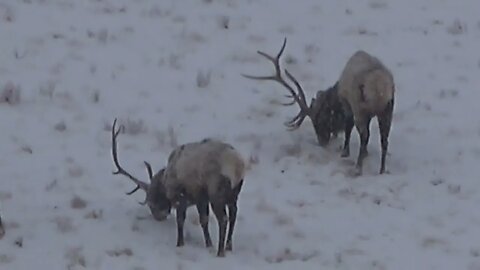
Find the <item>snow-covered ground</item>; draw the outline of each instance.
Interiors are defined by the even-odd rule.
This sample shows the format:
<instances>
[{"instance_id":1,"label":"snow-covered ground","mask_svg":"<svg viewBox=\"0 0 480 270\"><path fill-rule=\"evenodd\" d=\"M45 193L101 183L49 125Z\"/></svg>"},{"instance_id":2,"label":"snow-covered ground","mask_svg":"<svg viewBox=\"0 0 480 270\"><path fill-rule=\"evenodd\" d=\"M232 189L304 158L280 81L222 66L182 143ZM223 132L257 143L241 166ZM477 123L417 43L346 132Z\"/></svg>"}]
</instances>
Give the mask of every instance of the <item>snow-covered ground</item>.
<instances>
[{"instance_id":1,"label":"snow-covered ground","mask_svg":"<svg viewBox=\"0 0 480 270\"><path fill-rule=\"evenodd\" d=\"M480 155L479 87L480 83L480 2L476 0L352 0L348 1L282 0L186 0L182 1L130 0L0 0L0 211L7 233L0 241L0 269L295 269L480 269L480 185L478 174ZM251 163L239 201L239 216L234 238L234 251L221 259L205 248L196 210L190 207L187 218L185 247L175 248L176 234L174 217L162 222L154 221L147 208L138 204L145 197L141 191L129 197L123 194L135 186L128 179L110 174L114 169L110 153L110 127L115 116L126 125L126 133L119 138L120 160L124 167L137 176L146 179L143 160L149 160L157 170L164 164L174 145L208 137L221 138L232 143ZM349 56L356 50L363 49L379 57L394 73L396 84L396 102L387 163L388 175L378 175L380 152L377 123L372 121L369 153L362 178L348 177L358 151L358 134L352 133L352 157L341 160L339 151L343 134L325 150L317 146L313 129L308 119L297 131L288 132L282 123L297 112L297 107L282 107L286 90L271 81L263 83L244 79L240 73L269 74L273 67L255 51L277 52L285 35L288 39L284 64L301 82L309 97L334 83ZM215 218L211 214L210 231L216 248L217 230Z\"/></svg>"}]
</instances>

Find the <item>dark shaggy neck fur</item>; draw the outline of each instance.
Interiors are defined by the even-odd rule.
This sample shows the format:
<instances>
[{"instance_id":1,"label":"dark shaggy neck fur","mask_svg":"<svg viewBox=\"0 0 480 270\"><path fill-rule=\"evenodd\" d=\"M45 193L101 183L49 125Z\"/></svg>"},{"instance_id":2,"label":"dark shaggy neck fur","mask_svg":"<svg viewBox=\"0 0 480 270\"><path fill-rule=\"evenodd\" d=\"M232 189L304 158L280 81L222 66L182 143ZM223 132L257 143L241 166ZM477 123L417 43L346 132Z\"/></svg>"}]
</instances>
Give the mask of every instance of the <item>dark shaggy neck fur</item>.
<instances>
[{"instance_id":1,"label":"dark shaggy neck fur","mask_svg":"<svg viewBox=\"0 0 480 270\"><path fill-rule=\"evenodd\" d=\"M333 86L326 91L327 96L327 100L330 106L329 106L331 118L331 120L329 128L334 135L336 136L339 131L343 131L344 127L345 116L338 95L338 81L337 81L334 86Z\"/></svg>"},{"instance_id":2,"label":"dark shaggy neck fur","mask_svg":"<svg viewBox=\"0 0 480 270\"><path fill-rule=\"evenodd\" d=\"M344 130L345 120L345 116L338 95L338 81L334 85L325 91L319 92L316 99L314 99L314 104L311 105L314 110L313 125L320 145L325 145L329 142L331 135L337 136L339 132Z\"/></svg>"}]
</instances>

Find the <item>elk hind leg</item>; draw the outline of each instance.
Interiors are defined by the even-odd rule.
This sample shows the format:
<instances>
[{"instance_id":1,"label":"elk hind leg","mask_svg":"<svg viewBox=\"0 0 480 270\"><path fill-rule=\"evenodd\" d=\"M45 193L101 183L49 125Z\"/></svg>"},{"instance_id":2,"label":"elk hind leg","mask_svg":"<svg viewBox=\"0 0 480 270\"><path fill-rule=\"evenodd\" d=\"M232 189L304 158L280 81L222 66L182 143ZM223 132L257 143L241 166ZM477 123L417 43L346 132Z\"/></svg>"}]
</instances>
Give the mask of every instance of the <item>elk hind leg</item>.
<instances>
[{"instance_id":1,"label":"elk hind leg","mask_svg":"<svg viewBox=\"0 0 480 270\"><path fill-rule=\"evenodd\" d=\"M238 210L237 206L238 194L240 193L243 183L243 179L232 191L231 197L230 197L227 206L228 204L229 225L226 243L226 250L228 251L232 251L232 248L233 244L232 237L235 226L237 214L237 210Z\"/></svg>"},{"instance_id":2,"label":"elk hind leg","mask_svg":"<svg viewBox=\"0 0 480 270\"><path fill-rule=\"evenodd\" d=\"M385 173L385 167L386 157L388 149L388 143L389 145L388 139L391 127L392 118L393 112L394 102L393 98L389 103L386 108L382 114L378 116L378 122L380 131L381 139L381 164L379 173L381 174Z\"/></svg>"},{"instance_id":3,"label":"elk hind leg","mask_svg":"<svg viewBox=\"0 0 480 270\"><path fill-rule=\"evenodd\" d=\"M198 202L196 205L199 216L200 221L200 225L201 225L204 237L206 247L211 247L212 245L212 241L210 236L208 227L209 219L209 209L208 194L205 192L203 192L200 197Z\"/></svg>"},{"instance_id":4,"label":"elk hind leg","mask_svg":"<svg viewBox=\"0 0 480 270\"><path fill-rule=\"evenodd\" d=\"M227 226L228 217L226 211L226 207L229 195L231 191L231 185L229 179L225 177L221 176L216 190L209 196L212 209L216 217L218 224L219 237L218 240L218 246L217 257L225 257L225 240L226 236Z\"/></svg>"}]
</instances>

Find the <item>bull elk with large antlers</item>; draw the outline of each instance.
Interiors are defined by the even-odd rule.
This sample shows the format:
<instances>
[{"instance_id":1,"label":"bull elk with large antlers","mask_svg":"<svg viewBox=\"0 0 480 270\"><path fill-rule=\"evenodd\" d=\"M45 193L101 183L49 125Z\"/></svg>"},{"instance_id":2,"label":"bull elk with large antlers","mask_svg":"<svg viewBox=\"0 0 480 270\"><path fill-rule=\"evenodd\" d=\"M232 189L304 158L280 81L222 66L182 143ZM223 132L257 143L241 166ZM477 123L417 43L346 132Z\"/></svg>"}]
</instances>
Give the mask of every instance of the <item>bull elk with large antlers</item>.
<instances>
[{"instance_id":1,"label":"bull elk with large antlers","mask_svg":"<svg viewBox=\"0 0 480 270\"><path fill-rule=\"evenodd\" d=\"M154 175L151 166L148 162L144 162L150 179L150 184L142 181L128 173L120 166L117 155L117 138L122 128L116 129L116 118L112 127L112 151L113 161L118 170L113 174L121 174L132 180L137 186L126 195L130 195L141 189L146 192L146 200L140 204L148 205L154 218L160 221L165 220L170 213L172 208L176 208L177 236L177 246L184 246L183 228L186 216L186 209L192 205L196 205L200 218L200 222L203 232L206 246L211 248L212 244L208 228L209 212L209 202L218 222L219 236L217 256L224 257L225 250L232 251L232 237L236 221L238 196L242 188L245 170L245 163L242 157L231 145L218 140L210 139L205 139L201 141L188 143L179 146L170 153L167 165ZM228 217L225 209L228 208ZM229 226L227 235L227 222Z\"/></svg>"},{"instance_id":2,"label":"bull elk with large antlers","mask_svg":"<svg viewBox=\"0 0 480 270\"><path fill-rule=\"evenodd\" d=\"M331 135L343 130L345 134L343 150L341 156L347 158L350 154L350 136L354 125L360 136L360 148L356 164L357 175L362 174L362 166L364 158L368 155L367 148L370 134L369 127L372 118L377 116L381 138L381 159L380 174L385 173L385 161L388 148L388 140L391 124L394 105L394 95L395 91L393 75L382 63L379 59L363 51L358 51L349 58L337 82L327 90L319 90L308 106L303 89L297 79L286 69L284 70L285 76L295 85L296 91L282 76L282 71L280 65L280 58L286 48L286 37L279 52L275 57L260 51L256 52L273 63L275 70L275 74L270 76L256 76L241 74L247 78L257 80L269 80L278 82L289 91L288 97L292 98L291 102L283 104L288 106L297 103L300 108L299 113L291 120L284 124L291 130L299 128L305 118L309 117L314 127L318 142L321 146L325 146L329 143Z\"/></svg>"}]
</instances>

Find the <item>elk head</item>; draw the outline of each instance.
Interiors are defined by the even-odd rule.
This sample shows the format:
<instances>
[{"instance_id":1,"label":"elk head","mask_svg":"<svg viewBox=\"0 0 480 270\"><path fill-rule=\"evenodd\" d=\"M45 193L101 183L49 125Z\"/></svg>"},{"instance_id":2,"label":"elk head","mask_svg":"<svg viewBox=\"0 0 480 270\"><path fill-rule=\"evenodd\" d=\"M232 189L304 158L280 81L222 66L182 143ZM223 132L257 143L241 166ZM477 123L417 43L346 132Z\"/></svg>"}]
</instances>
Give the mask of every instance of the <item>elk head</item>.
<instances>
[{"instance_id":1,"label":"elk head","mask_svg":"<svg viewBox=\"0 0 480 270\"><path fill-rule=\"evenodd\" d=\"M332 133L334 134L343 129L344 118L337 92L337 84L324 91L318 91L315 98L312 98L308 106L303 89L297 79L286 69L283 70L287 78L295 85L296 91L282 76L282 71L280 65L280 58L285 49L287 40L285 37L283 44L280 50L275 57L267 54L261 51L256 52L261 55L273 63L275 70L275 74L268 76L255 76L242 74L244 77L255 80L265 80L276 81L286 88L289 92L286 98L293 98L290 102L284 103L281 105L289 106L297 103L300 108L299 113L290 120L283 124L290 130L294 130L300 127L306 117L309 117L313 125L319 145L326 146L330 140Z\"/></svg>"},{"instance_id":2,"label":"elk head","mask_svg":"<svg viewBox=\"0 0 480 270\"><path fill-rule=\"evenodd\" d=\"M112 126L112 155L114 163L117 169L113 174L116 175L120 174L125 176L134 182L137 186L131 191L126 193L127 195L131 195L140 189L146 191L146 197L144 202L140 202L141 205L148 205L153 216L156 220L161 221L165 220L170 213L172 207L171 203L166 196L166 190L163 182L164 168L162 169L154 175L151 166L148 162L144 161L148 175L150 180L150 184L144 182L133 176L122 168L118 161L117 152L117 138L124 126L120 126L118 130L116 130L116 123L117 119L115 119Z\"/></svg>"}]
</instances>

